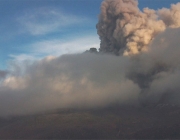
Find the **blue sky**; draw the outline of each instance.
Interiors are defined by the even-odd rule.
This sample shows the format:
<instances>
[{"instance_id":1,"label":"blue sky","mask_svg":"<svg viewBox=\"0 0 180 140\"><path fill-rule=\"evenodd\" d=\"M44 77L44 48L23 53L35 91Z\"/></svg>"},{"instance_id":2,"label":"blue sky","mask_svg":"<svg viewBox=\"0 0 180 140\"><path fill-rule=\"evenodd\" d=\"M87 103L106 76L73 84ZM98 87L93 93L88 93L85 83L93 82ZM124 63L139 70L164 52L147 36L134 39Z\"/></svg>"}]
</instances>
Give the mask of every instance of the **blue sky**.
<instances>
[{"instance_id":1,"label":"blue sky","mask_svg":"<svg viewBox=\"0 0 180 140\"><path fill-rule=\"evenodd\" d=\"M0 69L5 69L8 67L8 63L13 60L14 61L20 62L27 59L32 60L39 59L50 55L57 56L68 53L73 53L82 52L92 47L99 48L99 41L95 26L98 20L98 15L100 11L100 5L103 0L0 0L0 42ZM139 0L139 5L140 9L147 7L151 8L156 9L164 7L169 7L171 3L176 3L180 0Z\"/></svg>"}]
</instances>

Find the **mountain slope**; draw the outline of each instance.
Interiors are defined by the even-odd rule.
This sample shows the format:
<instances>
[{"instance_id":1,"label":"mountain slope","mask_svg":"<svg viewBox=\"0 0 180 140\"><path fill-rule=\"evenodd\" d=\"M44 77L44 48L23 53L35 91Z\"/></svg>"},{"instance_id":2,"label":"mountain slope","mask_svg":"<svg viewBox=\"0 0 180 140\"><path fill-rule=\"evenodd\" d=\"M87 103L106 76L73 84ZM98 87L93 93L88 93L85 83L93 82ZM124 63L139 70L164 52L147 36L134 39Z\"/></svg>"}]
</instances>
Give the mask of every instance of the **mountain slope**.
<instances>
[{"instance_id":1,"label":"mountain slope","mask_svg":"<svg viewBox=\"0 0 180 140\"><path fill-rule=\"evenodd\" d=\"M158 105L155 107L147 107L141 108L122 106L124 107L114 107L102 109L92 110L62 110L56 111L49 113L40 114L28 116L15 117L3 119L3 117L0 121L0 138L34 138L48 138L79 139L83 138L84 139L89 138L93 139L108 138L110 139L123 138L180 138L180 108L175 106L163 105Z\"/></svg>"}]
</instances>

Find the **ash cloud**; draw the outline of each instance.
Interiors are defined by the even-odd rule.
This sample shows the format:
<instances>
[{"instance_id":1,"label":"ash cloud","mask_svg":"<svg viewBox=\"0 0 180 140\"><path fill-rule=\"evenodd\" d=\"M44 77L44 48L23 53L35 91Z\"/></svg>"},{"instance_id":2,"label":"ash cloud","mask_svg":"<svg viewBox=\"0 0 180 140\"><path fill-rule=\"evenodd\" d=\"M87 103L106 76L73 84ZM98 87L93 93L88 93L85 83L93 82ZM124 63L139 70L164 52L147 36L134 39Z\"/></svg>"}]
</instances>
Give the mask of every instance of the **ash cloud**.
<instances>
[{"instance_id":1,"label":"ash cloud","mask_svg":"<svg viewBox=\"0 0 180 140\"><path fill-rule=\"evenodd\" d=\"M172 4L170 9L164 8L160 9L156 11L152 9L144 8L142 12L138 7L138 0L104 0L101 5L101 12L99 16L99 21L96 27L101 41L100 51L103 52L113 53L117 55L132 55L137 54L141 52L148 51L148 46L156 36L160 33L164 31L168 28L180 28L180 3Z\"/></svg>"},{"instance_id":2,"label":"ash cloud","mask_svg":"<svg viewBox=\"0 0 180 140\"><path fill-rule=\"evenodd\" d=\"M123 58L106 55L101 55L85 53L83 54L69 55L65 55L61 57L55 58L49 58L49 57L37 62L32 65L26 66L26 69L23 75L12 75L5 79L1 85L0 90L0 99L1 103L0 110L0 115L4 115L25 114L31 113L40 112L53 109L73 107L78 108L91 108L104 107L115 103L124 104L128 103L129 104L137 102L138 94L140 90L138 86L130 80L125 77L126 70L128 69L129 58Z\"/></svg>"},{"instance_id":3,"label":"ash cloud","mask_svg":"<svg viewBox=\"0 0 180 140\"><path fill-rule=\"evenodd\" d=\"M179 4L172 5L170 9L161 9L157 11L151 10L147 8L141 13L137 7L137 1L129 0L105 0L102 4L101 9L101 13L99 22L97 26L101 41L100 52L109 52L107 53L90 53L90 52L79 54L64 55L59 57L47 57L37 62L21 65L13 64L11 69L8 73L0 72L1 77L0 90L0 116L19 115L36 113L61 108L99 108L106 107L110 105L131 105L135 106L154 105L162 103L179 105L180 95L179 93L180 89L180 42L179 38L180 34L180 29L176 18L173 18L172 13L173 9L177 8L175 13L178 13L179 8ZM136 53L127 45L132 38L138 37L141 30L143 35L142 40L149 40L145 43L138 40L131 40L140 45L141 50ZM126 37L124 31L129 29L132 25L132 31L130 36ZM138 21L141 19L143 23L142 29L136 28L138 23L133 21ZM121 13L120 19L117 19L110 14ZM120 25L115 31L116 23L123 23L123 29ZM119 56L112 55L111 52L118 53ZM150 27L150 23L157 26ZM129 16L129 20L123 19ZM121 50L124 55L120 55ZM160 30L161 23L163 25ZM138 48L135 45L135 50ZM147 39L143 37L148 36ZM116 48L118 50L112 50ZM110 41L111 45L108 44Z\"/></svg>"},{"instance_id":4,"label":"ash cloud","mask_svg":"<svg viewBox=\"0 0 180 140\"><path fill-rule=\"evenodd\" d=\"M5 78L8 73L8 71L2 70L0 70L0 80L4 78Z\"/></svg>"}]
</instances>

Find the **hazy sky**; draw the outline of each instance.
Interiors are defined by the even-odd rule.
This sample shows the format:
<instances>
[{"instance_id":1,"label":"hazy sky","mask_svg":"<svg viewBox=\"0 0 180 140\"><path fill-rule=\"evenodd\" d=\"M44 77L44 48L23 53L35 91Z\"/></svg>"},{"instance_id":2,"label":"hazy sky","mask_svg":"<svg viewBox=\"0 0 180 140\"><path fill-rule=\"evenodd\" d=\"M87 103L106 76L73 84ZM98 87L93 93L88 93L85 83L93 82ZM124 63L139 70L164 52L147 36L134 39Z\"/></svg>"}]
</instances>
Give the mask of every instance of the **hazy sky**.
<instances>
[{"instance_id":1,"label":"hazy sky","mask_svg":"<svg viewBox=\"0 0 180 140\"><path fill-rule=\"evenodd\" d=\"M62 54L71 53L82 52L92 47L99 48L99 39L95 27L98 20L98 15L100 11L100 5L103 0L0 0L0 11L1 15L0 22L0 69L7 69L9 61L20 61L28 59L32 60L45 57L50 55L57 56ZM169 7L171 3L176 3L180 0L160 0L156 1L148 0L139 0L139 5L140 9L147 6L150 8L156 9L164 7Z\"/></svg>"}]
</instances>

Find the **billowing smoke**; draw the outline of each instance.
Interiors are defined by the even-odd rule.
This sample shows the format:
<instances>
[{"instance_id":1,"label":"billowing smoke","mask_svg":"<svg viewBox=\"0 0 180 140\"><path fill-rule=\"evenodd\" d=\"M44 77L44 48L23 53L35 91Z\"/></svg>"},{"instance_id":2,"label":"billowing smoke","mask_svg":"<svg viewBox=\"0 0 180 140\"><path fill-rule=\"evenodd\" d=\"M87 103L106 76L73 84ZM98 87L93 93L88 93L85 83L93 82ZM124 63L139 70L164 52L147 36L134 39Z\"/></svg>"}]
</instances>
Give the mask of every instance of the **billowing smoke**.
<instances>
[{"instance_id":1,"label":"billowing smoke","mask_svg":"<svg viewBox=\"0 0 180 140\"><path fill-rule=\"evenodd\" d=\"M105 107L112 104L131 104L135 104L138 100L138 96L140 89L137 84L127 78L125 73L129 66L129 58L118 57L85 53L83 54L70 55L66 55L56 58L48 57L29 66L23 65L23 71L20 72L19 69L14 69L11 75L4 79L0 87L0 115L5 115L24 114L45 111L53 109L64 108L90 108Z\"/></svg>"},{"instance_id":2,"label":"billowing smoke","mask_svg":"<svg viewBox=\"0 0 180 140\"><path fill-rule=\"evenodd\" d=\"M114 53L118 55L120 54L129 55L137 54L144 51L148 51L148 46L156 36L158 34L164 31L168 28L176 28L180 27L180 3L176 4L177 5L172 4L170 9L164 8L156 11L148 8L144 8L142 12L138 7L138 2L135 0L103 0L101 7L101 12L99 17L99 21L97 25L98 34L99 34L101 42L100 51L103 52L108 52Z\"/></svg>"},{"instance_id":3,"label":"billowing smoke","mask_svg":"<svg viewBox=\"0 0 180 140\"><path fill-rule=\"evenodd\" d=\"M101 53L90 53L90 52L79 54L64 55L59 57L47 57L33 63L26 63L19 65L14 63L8 73L4 71L0 71L0 116L16 115L36 113L54 109L65 108L99 108L106 107L110 105L131 105L135 106L156 105L162 103L179 105L180 95L180 45L180 31L178 19L179 19L180 4L172 5L170 9L163 9L156 11L145 8L143 13L137 7L137 1L131 0L105 0L102 4L99 22L97 26L101 41L100 52L113 52L117 54L123 53L125 55L116 56L111 54Z\"/></svg>"}]
</instances>

